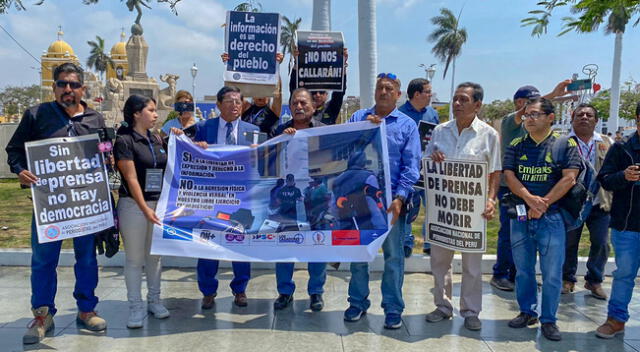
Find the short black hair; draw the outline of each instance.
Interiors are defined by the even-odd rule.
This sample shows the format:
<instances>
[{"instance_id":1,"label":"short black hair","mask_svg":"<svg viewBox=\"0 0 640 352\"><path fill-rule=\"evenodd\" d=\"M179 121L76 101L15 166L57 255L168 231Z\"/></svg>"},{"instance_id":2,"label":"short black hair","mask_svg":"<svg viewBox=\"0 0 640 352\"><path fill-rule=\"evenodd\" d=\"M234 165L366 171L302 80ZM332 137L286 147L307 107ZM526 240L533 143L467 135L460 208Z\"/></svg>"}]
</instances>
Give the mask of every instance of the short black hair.
<instances>
[{"instance_id":1,"label":"short black hair","mask_svg":"<svg viewBox=\"0 0 640 352\"><path fill-rule=\"evenodd\" d=\"M540 107L543 112L548 115L549 114L555 113L555 108L553 104L550 100L543 97L529 99L525 106L528 106L540 103Z\"/></svg>"},{"instance_id":2,"label":"short black hair","mask_svg":"<svg viewBox=\"0 0 640 352\"><path fill-rule=\"evenodd\" d=\"M481 85L477 83L471 82L464 82L460 84L459 84L456 89L467 88L473 88L473 93L472 95L474 102L480 101L481 103L484 97L484 91Z\"/></svg>"},{"instance_id":3,"label":"short black hair","mask_svg":"<svg viewBox=\"0 0 640 352\"><path fill-rule=\"evenodd\" d=\"M585 103L581 103L573 110L571 118L573 119L575 116L576 111L583 108L589 108L593 110L595 115L595 119L598 120L599 118L599 113L595 106L591 105L593 104Z\"/></svg>"},{"instance_id":4,"label":"short black hair","mask_svg":"<svg viewBox=\"0 0 640 352\"><path fill-rule=\"evenodd\" d=\"M240 89L234 86L223 86L217 93L217 103L221 103L224 98L225 94L229 93L230 92L235 92L240 93L242 99L242 93Z\"/></svg>"},{"instance_id":5,"label":"short black hair","mask_svg":"<svg viewBox=\"0 0 640 352\"><path fill-rule=\"evenodd\" d=\"M293 174L287 174L286 176L286 180L287 182L291 182L295 181L295 178Z\"/></svg>"},{"instance_id":6,"label":"short black hair","mask_svg":"<svg viewBox=\"0 0 640 352\"><path fill-rule=\"evenodd\" d=\"M61 73L65 73L69 74L70 73L75 73L77 76L80 83L84 85L84 76L83 78L84 73L83 69L79 66L70 62L68 62L56 67L53 73L53 77L54 81L57 81Z\"/></svg>"},{"instance_id":7,"label":"short black hair","mask_svg":"<svg viewBox=\"0 0 640 352\"><path fill-rule=\"evenodd\" d=\"M422 78L417 78L410 81L407 88L407 95L408 99L413 99L415 93L422 93L423 91L424 85L430 84L430 81L426 79Z\"/></svg>"}]
</instances>

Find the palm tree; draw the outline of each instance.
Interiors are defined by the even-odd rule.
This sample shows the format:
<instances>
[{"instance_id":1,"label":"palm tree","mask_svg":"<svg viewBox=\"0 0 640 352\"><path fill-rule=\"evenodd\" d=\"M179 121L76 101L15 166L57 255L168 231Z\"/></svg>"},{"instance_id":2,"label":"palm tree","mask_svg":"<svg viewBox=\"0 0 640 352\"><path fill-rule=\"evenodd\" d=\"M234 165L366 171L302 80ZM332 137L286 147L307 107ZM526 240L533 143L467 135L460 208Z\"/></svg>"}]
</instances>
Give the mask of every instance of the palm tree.
<instances>
[{"instance_id":1,"label":"palm tree","mask_svg":"<svg viewBox=\"0 0 640 352\"><path fill-rule=\"evenodd\" d=\"M435 43L432 52L441 62L445 63L443 75L443 79L445 78L450 64L452 64L451 91L451 102L453 98L455 74L455 63L456 59L461 53L462 46L467 41L467 32L465 28L460 28L459 20L462 12L456 17L448 8L440 8L440 16L431 17L431 23L438 27L428 36L428 40ZM449 109L451 119L453 109Z\"/></svg>"},{"instance_id":2,"label":"palm tree","mask_svg":"<svg viewBox=\"0 0 640 352\"><path fill-rule=\"evenodd\" d=\"M617 131L620 105L620 80L622 43L623 35L632 16L640 13L640 5L639 1L609 0L551 0L537 3L545 9L529 11L529 14L540 16L526 18L521 21L523 26L533 25L532 35L539 36L546 33L552 11L557 7L573 4L570 11L580 16L578 18L568 17L563 18L565 25L563 31L558 36L574 31L580 33L589 33L597 30L601 24L605 23L605 34L615 33L614 57L613 61L611 91L611 101L609 112L608 131ZM640 18L633 25L638 25Z\"/></svg>"},{"instance_id":3,"label":"palm tree","mask_svg":"<svg viewBox=\"0 0 640 352\"><path fill-rule=\"evenodd\" d=\"M373 106L374 102L374 94L377 70L377 50L376 27L376 0L358 0L358 34L359 56L360 95L360 105L365 108Z\"/></svg>"},{"instance_id":4,"label":"palm tree","mask_svg":"<svg viewBox=\"0 0 640 352\"><path fill-rule=\"evenodd\" d=\"M249 1L243 2L237 5L233 10L234 11L247 12L261 12L262 10L262 6L258 1L250 0Z\"/></svg>"},{"instance_id":5,"label":"palm tree","mask_svg":"<svg viewBox=\"0 0 640 352\"><path fill-rule=\"evenodd\" d=\"M293 60L293 48L295 45L295 34L299 27L301 22L301 18L296 18L293 22L286 17L287 16L282 16L283 22L281 26L280 44L282 45L283 49L283 54L285 55L289 54L289 72L292 68Z\"/></svg>"},{"instance_id":6,"label":"palm tree","mask_svg":"<svg viewBox=\"0 0 640 352\"><path fill-rule=\"evenodd\" d=\"M99 72L100 78L102 81L104 73L107 69L107 64L113 68L114 68L114 63L110 56L105 53L105 44L104 39L99 36L96 36L96 41L89 41L87 42L91 48L89 56L87 60L87 66L94 69Z\"/></svg>"}]
</instances>

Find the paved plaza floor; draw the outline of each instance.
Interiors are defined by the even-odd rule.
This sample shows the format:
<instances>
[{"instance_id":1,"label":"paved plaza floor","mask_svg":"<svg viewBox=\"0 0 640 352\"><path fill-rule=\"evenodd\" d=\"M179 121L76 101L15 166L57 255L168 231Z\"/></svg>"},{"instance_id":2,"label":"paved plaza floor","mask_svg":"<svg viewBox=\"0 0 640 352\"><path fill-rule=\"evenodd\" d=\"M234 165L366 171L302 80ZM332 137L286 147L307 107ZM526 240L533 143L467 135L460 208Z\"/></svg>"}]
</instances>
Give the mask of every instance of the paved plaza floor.
<instances>
[{"instance_id":1,"label":"paved plaza floor","mask_svg":"<svg viewBox=\"0 0 640 352\"><path fill-rule=\"evenodd\" d=\"M432 275L422 273L406 274L404 284L405 312L403 316L404 325L398 330L384 330L383 325L384 316L380 304L380 272L371 274L372 306L367 315L359 322L349 323L343 321L343 312L347 307L348 272L330 269L325 290L325 309L321 312L310 312L306 290L307 274L305 270L297 270L294 277L298 286L295 301L290 308L274 313L272 304L276 296L274 271L256 270L248 287L249 307L239 308L234 306L228 285L232 274L230 270L220 271L220 287L214 309L202 312L194 270L165 268L163 275L163 299L172 316L162 321L148 316L142 329L132 330L126 328L128 306L122 268L101 268L97 294L101 300L96 310L108 321L108 329L102 333L94 333L78 328L75 322L76 307L72 295L74 276L72 268L60 268L56 302L59 310L55 318L56 330L38 345L22 346L22 336L30 319L29 303L30 287L28 267L0 267L0 351L87 351L91 352L144 351L249 351L389 351L393 352L410 351L509 351L640 351L640 319L633 319L628 323L625 335L609 340L597 339L593 332L606 317L606 302L597 300L581 289L570 295L562 296L558 317L563 341L551 342L542 337L537 326L518 330L509 328L506 323L518 313L515 294L495 290L488 283L490 276L484 276L483 294L482 331L476 332L466 331L456 309L454 319L433 324L425 321L425 314L433 310ZM630 307L632 317L640 315L640 293L638 289ZM457 306L461 275L454 275L454 290ZM607 278L605 286L608 293L611 279Z\"/></svg>"}]
</instances>

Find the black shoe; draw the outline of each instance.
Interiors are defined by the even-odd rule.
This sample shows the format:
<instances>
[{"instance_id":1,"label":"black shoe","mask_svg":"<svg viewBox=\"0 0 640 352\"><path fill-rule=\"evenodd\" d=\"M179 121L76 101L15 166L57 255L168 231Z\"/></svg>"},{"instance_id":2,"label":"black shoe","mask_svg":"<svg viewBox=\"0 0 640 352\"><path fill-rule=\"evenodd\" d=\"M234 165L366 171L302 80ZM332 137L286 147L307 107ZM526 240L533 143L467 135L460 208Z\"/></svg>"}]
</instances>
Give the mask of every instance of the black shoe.
<instances>
[{"instance_id":1,"label":"black shoe","mask_svg":"<svg viewBox=\"0 0 640 352\"><path fill-rule=\"evenodd\" d=\"M500 278L492 277L491 282L490 280L490 285L500 290L509 292L514 291L515 287L514 283L505 278Z\"/></svg>"},{"instance_id":2,"label":"black shoe","mask_svg":"<svg viewBox=\"0 0 640 352\"><path fill-rule=\"evenodd\" d=\"M317 312L322 310L324 306L324 302L321 294L311 294L310 297L310 309Z\"/></svg>"},{"instance_id":3,"label":"black shoe","mask_svg":"<svg viewBox=\"0 0 640 352\"><path fill-rule=\"evenodd\" d=\"M413 248L408 246L404 246L404 254L405 258L407 258L411 257L413 250Z\"/></svg>"},{"instance_id":4,"label":"black shoe","mask_svg":"<svg viewBox=\"0 0 640 352\"><path fill-rule=\"evenodd\" d=\"M274 309L277 310L281 310L289 306L292 301L293 301L293 297L292 295L280 294L279 296L274 303Z\"/></svg>"},{"instance_id":5,"label":"black shoe","mask_svg":"<svg viewBox=\"0 0 640 352\"><path fill-rule=\"evenodd\" d=\"M524 328L524 327L536 324L538 322L538 318L521 312L518 316L510 321L509 320L508 326L512 328Z\"/></svg>"},{"instance_id":6,"label":"black shoe","mask_svg":"<svg viewBox=\"0 0 640 352\"><path fill-rule=\"evenodd\" d=\"M556 324L552 323L543 323L541 327L542 332L543 336L549 340L554 341L560 341L561 339L561 335L559 329Z\"/></svg>"},{"instance_id":7,"label":"black shoe","mask_svg":"<svg viewBox=\"0 0 640 352\"><path fill-rule=\"evenodd\" d=\"M431 248L430 247L428 248L423 248L423 254L430 256L431 252Z\"/></svg>"}]
</instances>

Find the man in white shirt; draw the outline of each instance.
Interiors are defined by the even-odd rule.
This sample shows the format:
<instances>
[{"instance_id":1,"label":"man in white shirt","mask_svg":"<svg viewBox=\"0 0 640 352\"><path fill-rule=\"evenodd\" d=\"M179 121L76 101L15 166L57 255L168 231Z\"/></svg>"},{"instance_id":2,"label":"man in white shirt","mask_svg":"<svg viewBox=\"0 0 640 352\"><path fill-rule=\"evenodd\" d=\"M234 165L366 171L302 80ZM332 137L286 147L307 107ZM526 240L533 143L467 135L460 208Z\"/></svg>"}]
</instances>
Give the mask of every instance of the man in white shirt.
<instances>
[{"instance_id":1,"label":"man in white shirt","mask_svg":"<svg viewBox=\"0 0 640 352\"><path fill-rule=\"evenodd\" d=\"M455 119L439 125L434 129L431 141L427 147L426 155L430 155L435 162L442 162L446 158L487 161L488 165L489 178L488 201L482 215L489 221L495 213L497 191L501 170L499 133L476 116L482 106L483 90L479 84L468 82L459 85L452 100L453 112ZM463 271L460 300L460 313L465 319L464 326L470 330L481 330L481 322L478 317L481 310L482 296L481 253L462 253L462 267ZM431 267L434 278L434 302L437 308L426 316L427 322L436 322L453 317L452 297L451 268L454 251L434 244L431 251Z\"/></svg>"}]
</instances>

